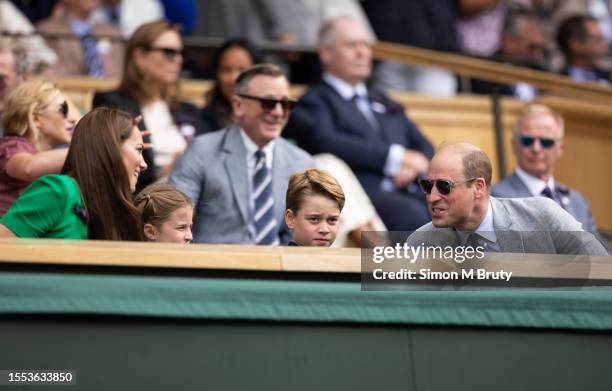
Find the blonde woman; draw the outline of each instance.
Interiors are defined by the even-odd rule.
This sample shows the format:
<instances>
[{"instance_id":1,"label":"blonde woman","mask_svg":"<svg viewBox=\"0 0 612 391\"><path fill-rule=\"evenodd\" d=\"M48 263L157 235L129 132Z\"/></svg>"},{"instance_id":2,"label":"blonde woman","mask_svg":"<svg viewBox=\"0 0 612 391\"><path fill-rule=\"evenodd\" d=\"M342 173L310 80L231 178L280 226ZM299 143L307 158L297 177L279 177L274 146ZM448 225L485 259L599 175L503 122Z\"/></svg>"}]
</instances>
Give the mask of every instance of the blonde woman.
<instances>
[{"instance_id":1,"label":"blonde woman","mask_svg":"<svg viewBox=\"0 0 612 391\"><path fill-rule=\"evenodd\" d=\"M42 175L60 172L67 154L67 148L56 148L69 143L75 122L68 114L68 104L62 92L52 83L40 80L33 80L20 85L9 94L5 103L5 109L2 121L5 136L0 138L0 217L4 214L15 200L29 184Z\"/></svg>"}]
</instances>

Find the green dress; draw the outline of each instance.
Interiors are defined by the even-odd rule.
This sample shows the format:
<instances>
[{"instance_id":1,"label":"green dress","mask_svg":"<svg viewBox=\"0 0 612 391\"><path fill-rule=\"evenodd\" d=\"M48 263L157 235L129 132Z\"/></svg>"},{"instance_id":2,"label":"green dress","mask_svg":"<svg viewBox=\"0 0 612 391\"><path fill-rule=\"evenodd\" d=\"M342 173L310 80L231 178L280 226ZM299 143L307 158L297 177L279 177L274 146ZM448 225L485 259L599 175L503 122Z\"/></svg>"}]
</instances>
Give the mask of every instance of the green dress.
<instances>
[{"instance_id":1,"label":"green dress","mask_svg":"<svg viewBox=\"0 0 612 391\"><path fill-rule=\"evenodd\" d=\"M0 222L19 237L26 238L53 238L83 240L88 239L87 215L80 193L78 185L74 179L69 176L52 174L41 177L32 183L13 204L6 214L0 218Z\"/></svg>"}]
</instances>

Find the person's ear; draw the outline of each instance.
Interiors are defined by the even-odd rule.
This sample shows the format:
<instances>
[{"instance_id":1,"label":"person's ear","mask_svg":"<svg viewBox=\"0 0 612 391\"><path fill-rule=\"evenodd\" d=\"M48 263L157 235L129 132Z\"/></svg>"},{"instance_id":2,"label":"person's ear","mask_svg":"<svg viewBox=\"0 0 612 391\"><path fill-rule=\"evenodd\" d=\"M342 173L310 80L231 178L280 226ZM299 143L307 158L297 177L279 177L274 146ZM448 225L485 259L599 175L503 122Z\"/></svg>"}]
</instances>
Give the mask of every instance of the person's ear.
<instances>
[{"instance_id":1,"label":"person's ear","mask_svg":"<svg viewBox=\"0 0 612 391\"><path fill-rule=\"evenodd\" d=\"M134 48L133 56L133 60L139 70L142 70L144 62L145 60L146 62L146 55L147 51L143 48L139 47L135 49Z\"/></svg>"},{"instance_id":2,"label":"person's ear","mask_svg":"<svg viewBox=\"0 0 612 391\"><path fill-rule=\"evenodd\" d=\"M519 139L520 135L519 134L515 132L512 137L511 142L512 147L514 155L517 156L519 155L520 151L520 144Z\"/></svg>"},{"instance_id":3,"label":"person's ear","mask_svg":"<svg viewBox=\"0 0 612 391\"><path fill-rule=\"evenodd\" d=\"M295 216L292 210L290 209L286 209L285 214L285 222L289 229L293 230L295 227Z\"/></svg>"},{"instance_id":4,"label":"person's ear","mask_svg":"<svg viewBox=\"0 0 612 391\"><path fill-rule=\"evenodd\" d=\"M156 241L157 239L157 230L152 224L146 223L148 224L144 224L143 229L145 237L148 241Z\"/></svg>"},{"instance_id":5,"label":"person's ear","mask_svg":"<svg viewBox=\"0 0 612 391\"><path fill-rule=\"evenodd\" d=\"M487 186L486 182L484 178L479 178L475 179L473 184L476 198L482 198L486 193L487 195Z\"/></svg>"},{"instance_id":6,"label":"person's ear","mask_svg":"<svg viewBox=\"0 0 612 391\"><path fill-rule=\"evenodd\" d=\"M234 116L237 118L243 117L242 116L244 112L244 103L243 99L238 96L234 94L231 98L231 104Z\"/></svg>"},{"instance_id":7,"label":"person's ear","mask_svg":"<svg viewBox=\"0 0 612 391\"><path fill-rule=\"evenodd\" d=\"M581 52L583 47L583 42L580 40L576 38L571 38L568 43L569 50L571 54L576 55L576 54Z\"/></svg>"},{"instance_id":8,"label":"person's ear","mask_svg":"<svg viewBox=\"0 0 612 391\"><path fill-rule=\"evenodd\" d=\"M28 123L29 121L29 127L33 129L40 130L42 126L42 123L41 116L40 112L34 111L29 114Z\"/></svg>"},{"instance_id":9,"label":"person's ear","mask_svg":"<svg viewBox=\"0 0 612 391\"><path fill-rule=\"evenodd\" d=\"M557 141L559 145L558 148L558 158L560 158L563 154L564 150L564 146L565 146L563 137L562 137Z\"/></svg>"},{"instance_id":10,"label":"person's ear","mask_svg":"<svg viewBox=\"0 0 612 391\"><path fill-rule=\"evenodd\" d=\"M329 64L332 60L332 47L328 45L321 45L318 51L318 53L321 64L325 65Z\"/></svg>"}]
</instances>

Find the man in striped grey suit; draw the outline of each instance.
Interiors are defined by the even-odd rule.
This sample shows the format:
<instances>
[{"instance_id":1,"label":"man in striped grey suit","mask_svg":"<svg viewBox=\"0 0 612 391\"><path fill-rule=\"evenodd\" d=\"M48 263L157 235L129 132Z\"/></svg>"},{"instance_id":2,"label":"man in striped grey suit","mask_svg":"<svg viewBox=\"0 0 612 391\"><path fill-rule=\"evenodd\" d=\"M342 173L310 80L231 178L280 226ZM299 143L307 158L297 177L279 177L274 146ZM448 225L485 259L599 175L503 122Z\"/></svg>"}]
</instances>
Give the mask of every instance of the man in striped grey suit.
<instances>
[{"instance_id":1,"label":"man in striped grey suit","mask_svg":"<svg viewBox=\"0 0 612 391\"><path fill-rule=\"evenodd\" d=\"M232 103L236 123L224 129L196 137L179 161L170 176L169 181L191 198L195 206L194 243L236 243L269 245L289 243L291 234L284 222L285 196L288 180L293 173L314 167L314 163L310 155L280 137L295 101L289 97L289 84L279 67L268 64L260 64L246 70L237 78Z\"/></svg>"}]
</instances>

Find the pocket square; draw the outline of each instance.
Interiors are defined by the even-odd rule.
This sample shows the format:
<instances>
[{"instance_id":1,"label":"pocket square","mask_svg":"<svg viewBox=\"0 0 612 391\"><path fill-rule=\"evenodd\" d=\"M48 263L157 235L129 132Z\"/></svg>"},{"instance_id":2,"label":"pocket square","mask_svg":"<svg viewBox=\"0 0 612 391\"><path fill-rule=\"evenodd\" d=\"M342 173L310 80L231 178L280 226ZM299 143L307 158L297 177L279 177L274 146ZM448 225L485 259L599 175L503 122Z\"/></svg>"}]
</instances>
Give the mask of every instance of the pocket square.
<instances>
[{"instance_id":1,"label":"pocket square","mask_svg":"<svg viewBox=\"0 0 612 391\"><path fill-rule=\"evenodd\" d=\"M372 103L371 101L371 107L372 111L377 112L375 113L383 114L387 112L387 108L381 103L373 101Z\"/></svg>"}]
</instances>

